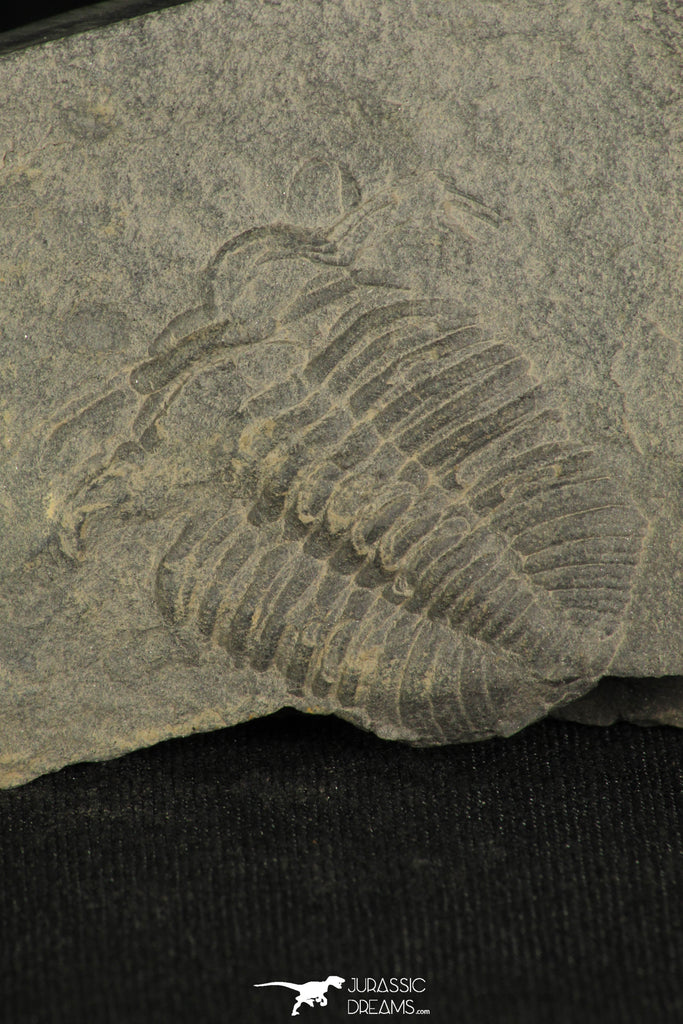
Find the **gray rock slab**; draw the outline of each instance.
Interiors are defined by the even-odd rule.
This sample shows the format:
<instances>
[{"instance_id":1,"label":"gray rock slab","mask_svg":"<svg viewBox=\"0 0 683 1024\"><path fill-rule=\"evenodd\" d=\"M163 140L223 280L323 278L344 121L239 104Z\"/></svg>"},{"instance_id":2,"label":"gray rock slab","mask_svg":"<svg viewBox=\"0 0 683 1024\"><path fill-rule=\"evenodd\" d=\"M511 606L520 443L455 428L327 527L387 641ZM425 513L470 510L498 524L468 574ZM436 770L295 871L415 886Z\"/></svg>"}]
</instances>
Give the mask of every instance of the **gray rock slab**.
<instances>
[{"instance_id":1,"label":"gray rock slab","mask_svg":"<svg viewBox=\"0 0 683 1024\"><path fill-rule=\"evenodd\" d=\"M357 2L205 0L1 56L0 67L0 784L13 785L76 760L111 757L170 736L235 723L287 706L343 717L388 738L433 745L509 734L558 708L598 722L620 716L681 725L680 677L683 673L683 466L681 34L673 4L627 2ZM613 712L580 702L604 676L656 678L646 715L610 690Z\"/></svg>"},{"instance_id":2,"label":"gray rock slab","mask_svg":"<svg viewBox=\"0 0 683 1024\"><path fill-rule=\"evenodd\" d=\"M667 677L659 679L629 679L608 677L601 680L596 687L583 697L551 712L553 717L568 719L590 725L605 726L621 721L627 721L645 726L664 725L683 727L683 677Z\"/></svg>"}]
</instances>

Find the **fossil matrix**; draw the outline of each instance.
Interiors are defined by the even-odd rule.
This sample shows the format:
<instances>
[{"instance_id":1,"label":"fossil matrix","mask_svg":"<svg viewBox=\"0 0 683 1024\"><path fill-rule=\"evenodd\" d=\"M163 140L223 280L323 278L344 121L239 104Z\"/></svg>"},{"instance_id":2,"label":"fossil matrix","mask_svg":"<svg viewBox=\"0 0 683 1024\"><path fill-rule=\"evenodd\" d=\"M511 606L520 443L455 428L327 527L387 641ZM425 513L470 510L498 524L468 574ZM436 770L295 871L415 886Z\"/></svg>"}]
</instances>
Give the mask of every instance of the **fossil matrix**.
<instances>
[{"instance_id":1,"label":"fossil matrix","mask_svg":"<svg viewBox=\"0 0 683 1024\"><path fill-rule=\"evenodd\" d=\"M0 781L8 786L77 759L108 757L171 735L238 722L286 706L341 716L387 737L428 745L508 735L551 711L597 722L618 718L681 724L683 657L683 387L680 327L680 119L680 40L665 2L643 21L638 4L385 4L293 2L225 5L210 0L170 10L0 58L2 254L0 662L3 674ZM602 677L649 676L640 695L616 677L591 692Z\"/></svg>"}]
</instances>

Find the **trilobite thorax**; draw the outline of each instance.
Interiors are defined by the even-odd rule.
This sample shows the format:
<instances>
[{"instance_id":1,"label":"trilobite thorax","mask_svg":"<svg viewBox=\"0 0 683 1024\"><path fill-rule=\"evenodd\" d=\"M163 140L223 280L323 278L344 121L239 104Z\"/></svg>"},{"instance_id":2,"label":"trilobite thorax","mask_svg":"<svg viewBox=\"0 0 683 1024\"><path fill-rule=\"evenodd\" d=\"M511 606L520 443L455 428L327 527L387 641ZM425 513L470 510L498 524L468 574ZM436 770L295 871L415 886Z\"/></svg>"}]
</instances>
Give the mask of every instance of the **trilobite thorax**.
<instances>
[{"instance_id":1,"label":"trilobite thorax","mask_svg":"<svg viewBox=\"0 0 683 1024\"><path fill-rule=\"evenodd\" d=\"M559 404L536 377L524 351L478 326L476 312L361 274L336 254L334 242L318 233L276 226L238 237L220 252L238 252L249 277L227 317L217 316L178 339L170 333L130 375L126 401L136 403L129 436L118 447L117 460L142 459L142 475L171 457L162 442L191 406L183 405L197 376L227 383L213 390L212 417L224 426L226 456L215 479L199 484L169 521L169 543L158 565L154 598L168 626L222 646L236 663L279 672L286 690L373 724L381 717L398 736L452 740L489 734L503 718L515 725L520 689L543 683L538 699L550 705L571 692L571 681L599 677L615 649L642 543L644 521L591 449L571 442ZM306 342L307 355L270 386L239 396L225 378L238 347L268 345L291 336ZM82 494L109 485L112 462L89 479ZM190 429L204 422L190 413Z\"/></svg>"}]
</instances>

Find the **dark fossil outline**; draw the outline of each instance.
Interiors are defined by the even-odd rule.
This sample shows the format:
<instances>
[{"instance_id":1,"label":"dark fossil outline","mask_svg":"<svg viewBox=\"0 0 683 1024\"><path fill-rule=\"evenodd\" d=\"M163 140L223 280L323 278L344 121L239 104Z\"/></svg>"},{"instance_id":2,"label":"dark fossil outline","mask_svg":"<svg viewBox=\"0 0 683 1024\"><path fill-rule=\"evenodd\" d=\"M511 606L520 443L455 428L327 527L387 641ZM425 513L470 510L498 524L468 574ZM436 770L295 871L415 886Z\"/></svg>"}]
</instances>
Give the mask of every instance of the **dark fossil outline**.
<instances>
[{"instance_id":1,"label":"dark fossil outline","mask_svg":"<svg viewBox=\"0 0 683 1024\"><path fill-rule=\"evenodd\" d=\"M61 412L44 444L45 457L56 458L94 420L119 433L115 451L97 452L67 475L58 513L63 549L76 558L88 557L82 529L90 514L126 515L130 494L110 491L130 462L144 460L163 443L158 432L197 375L227 367L235 348L269 342L313 322L316 338L304 367L243 401L229 424L235 440L232 456L209 488L197 482L197 502L173 518L173 539L157 564L155 602L170 629L222 645L235 664L279 671L288 693L369 721L388 720L413 740L449 741L490 735L506 720L516 729L513 690L543 680L551 683L533 717L574 694L573 683L602 675L616 648L640 553L646 523L592 450L571 442L558 404L532 373L528 358L510 343L487 336L470 313L444 299L419 296L395 282L357 270L342 244L387 197L380 194L326 231L285 224L255 226L223 244L205 273L203 305L178 316L150 347L149 357L89 402ZM257 283L267 267L296 263L304 282L261 316L241 318L215 302L216 276L230 259L237 277Z\"/></svg>"}]
</instances>

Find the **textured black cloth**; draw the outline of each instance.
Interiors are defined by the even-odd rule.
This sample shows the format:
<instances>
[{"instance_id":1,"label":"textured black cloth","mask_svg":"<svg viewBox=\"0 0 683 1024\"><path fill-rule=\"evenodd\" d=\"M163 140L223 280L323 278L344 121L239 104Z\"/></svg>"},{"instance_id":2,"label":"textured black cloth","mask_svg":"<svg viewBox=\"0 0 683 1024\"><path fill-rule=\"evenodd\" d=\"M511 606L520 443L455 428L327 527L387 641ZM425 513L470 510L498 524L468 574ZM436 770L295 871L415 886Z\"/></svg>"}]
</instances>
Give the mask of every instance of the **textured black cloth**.
<instances>
[{"instance_id":1,"label":"textured black cloth","mask_svg":"<svg viewBox=\"0 0 683 1024\"><path fill-rule=\"evenodd\" d=\"M95 29L153 11L182 4L192 0L101 0L95 3L77 2L73 0L22 0L21 4L6 0L0 6L0 54Z\"/></svg>"},{"instance_id":2,"label":"textured black cloth","mask_svg":"<svg viewBox=\"0 0 683 1024\"><path fill-rule=\"evenodd\" d=\"M94 1024L272 1022L289 1020L294 994L282 988L253 988L259 981L343 978L424 977L427 989L414 1004L431 1009L430 1020L444 1023L654 1024L683 1021L683 855L681 779L683 735L672 729L616 726L604 730L562 722L544 722L507 741L425 750L383 742L341 722L286 713L217 733L169 742L113 762L75 766L0 795L1 1020L17 1024ZM301 1008L301 1023L380 1019L347 1015L347 993L331 989L327 1007Z\"/></svg>"}]
</instances>

